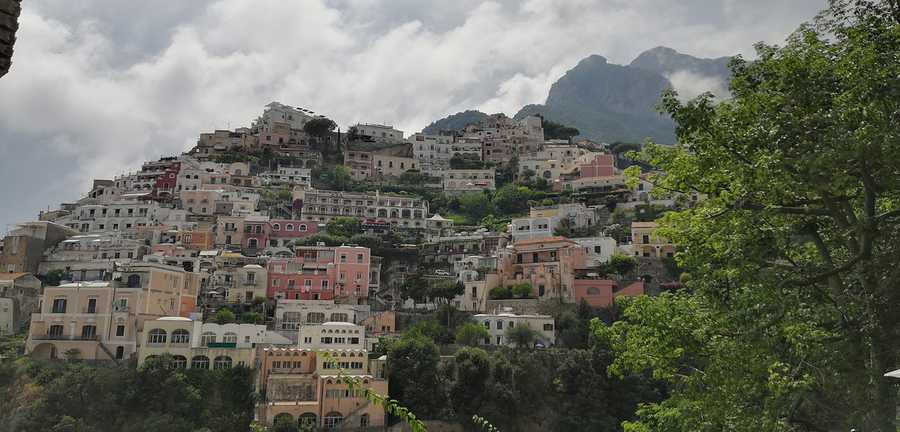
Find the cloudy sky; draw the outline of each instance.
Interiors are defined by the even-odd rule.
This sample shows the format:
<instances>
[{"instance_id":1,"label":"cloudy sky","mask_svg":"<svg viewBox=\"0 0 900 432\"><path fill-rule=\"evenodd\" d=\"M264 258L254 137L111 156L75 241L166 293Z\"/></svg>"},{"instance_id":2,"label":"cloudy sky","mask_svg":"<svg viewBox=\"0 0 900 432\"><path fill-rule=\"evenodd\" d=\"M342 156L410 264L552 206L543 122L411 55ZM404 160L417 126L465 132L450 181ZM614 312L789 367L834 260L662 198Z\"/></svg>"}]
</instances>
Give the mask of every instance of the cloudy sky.
<instances>
[{"instance_id":1,"label":"cloudy sky","mask_svg":"<svg viewBox=\"0 0 900 432\"><path fill-rule=\"evenodd\" d=\"M614 63L627 63L644 50L661 45L704 58L740 53L752 57L752 44L758 41L777 43L825 5L825 0L504 0L489 2L474 0L222 0L218 1L26 0L24 4L11 72L0 80L0 185L0 232L36 216L37 211L76 199L88 189L92 178L109 178L140 166L141 161L188 150L201 131L245 126L272 100L304 107L334 118L342 128L358 121L389 123L410 133L447 114L470 108L513 114L524 104L544 102L550 85L584 56L600 53Z\"/></svg>"}]
</instances>

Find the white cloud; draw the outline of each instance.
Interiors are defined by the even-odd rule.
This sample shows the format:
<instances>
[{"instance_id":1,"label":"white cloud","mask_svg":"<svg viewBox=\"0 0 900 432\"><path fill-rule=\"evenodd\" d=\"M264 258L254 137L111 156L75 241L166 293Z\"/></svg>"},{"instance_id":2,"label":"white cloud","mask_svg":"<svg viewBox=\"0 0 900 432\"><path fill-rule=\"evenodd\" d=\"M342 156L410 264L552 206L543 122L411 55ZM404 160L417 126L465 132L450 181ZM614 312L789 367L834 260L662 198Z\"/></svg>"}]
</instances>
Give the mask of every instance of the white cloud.
<instances>
[{"instance_id":1,"label":"white cloud","mask_svg":"<svg viewBox=\"0 0 900 432\"><path fill-rule=\"evenodd\" d=\"M705 92L710 92L718 98L724 98L729 95L728 84L722 78L713 76L707 76L685 70L680 70L665 76L672 83L672 87L678 92L678 96L683 102L694 98Z\"/></svg>"},{"instance_id":2,"label":"white cloud","mask_svg":"<svg viewBox=\"0 0 900 432\"><path fill-rule=\"evenodd\" d=\"M752 10L740 2L626 0L561 0L429 2L418 0L193 1L189 2L94 0L37 0L24 2L12 71L0 81L0 182L19 186L0 190L1 207L0 226L33 217L35 209L74 199L88 187L92 178L108 178L139 165L144 160L187 150L201 131L247 125L270 100L303 106L331 116L344 127L358 121L387 122L411 132L449 113L471 108L512 113L526 103L542 103L551 84L586 55L598 53L617 63L627 63L642 50L662 44L704 58L751 51L751 44L760 39L776 42L824 5L823 0L753 2ZM687 90L715 84L690 76L671 77Z\"/></svg>"}]
</instances>

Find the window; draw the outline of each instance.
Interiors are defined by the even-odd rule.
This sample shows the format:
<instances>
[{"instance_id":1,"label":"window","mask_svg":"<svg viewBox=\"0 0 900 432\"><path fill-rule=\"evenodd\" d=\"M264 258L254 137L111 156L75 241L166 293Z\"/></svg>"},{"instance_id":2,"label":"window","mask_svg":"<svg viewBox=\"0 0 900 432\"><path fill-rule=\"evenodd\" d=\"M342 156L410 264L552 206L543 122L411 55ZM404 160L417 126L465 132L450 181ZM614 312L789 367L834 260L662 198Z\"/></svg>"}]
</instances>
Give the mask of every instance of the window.
<instances>
[{"instance_id":1,"label":"window","mask_svg":"<svg viewBox=\"0 0 900 432\"><path fill-rule=\"evenodd\" d=\"M496 323L496 329L501 330L503 329L503 322L502 320L498 320Z\"/></svg>"},{"instance_id":2,"label":"window","mask_svg":"<svg viewBox=\"0 0 900 432\"><path fill-rule=\"evenodd\" d=\"M642 238L642 242L643 244L647 244L651 242L650 241L649 235L643 235Z\"/></svg>"},{"instance_id":3,"label":"window","mask_svg":"<svg viewBox=\"0 0 900 432\"><path fill-rule=\"evenodd\" d=\"M326 415L323 420L323 426L327 429L335 429L339 427L343 419L343 417L340 413L336 412L331 412Z\"/></svg>"},{"instance_id":4,"label":"window","mask_svg":"<svg viewBox=\"0 0 900 432\"><path fill-rule=\"evenodd\" d=\"M67 300L64 298L58 298L53 300L52 309L52 313L64 313L66 312L66 308Z\"/></svg>"},{"instance_id":5,"label":"window","mask_svg":"<svg viewBox=\"0 0 900 432\"><path fill-rule=\"evenodd\" d=\"M211 343L215 343L217 338L217 335L213 332L204 332L201 336L201 346L207 346Z\"/></svg>"},{"instance_id":6,"label":"window","mask_svg":"<svg viewBox=\"0 0 900 432\"><path fill-rule=\"evenodd\" d=\"M369 415L367 414L362 414L360 417L360 427L364 428L369 426L370 421L369 420Z\"/></svg>"},{"instance_id":7,"label":"window","mask_svg":"<svg viewBox=\"0 0 900 432\"><path fill-rule=\"evenodd\" d=\"M191 365L191 369L209 369L209 358L205 356L196 356L192 358Z\"/></svg>"},{"instance_id":8,"label":"window","mask_svg":"<svg viewBox=\"0 0 900 432\"><path fill-rule=\"evenodd\" d=\"M325 321L325 317L324 313L318 312L310 312L307 316L307 322L313 324L322 323Z\"/></svg>"},{"instance_id":9,"label":"window","mask_svg":"<svg viewBox=\"0 0 900 432\"><path fill-rule=\"evenodd\" d=\"M185 369L187 366L187 361L186 357L179 355L175 355L172 360L172 364L173 368L178 369Z\"/></svg>"},{"instance_id":10,"label":"window","mask_svg":"<svg viewBox=\"0 0 900 432\"><path fill-rule=\"evenodd\" d=\"M140 276L136 274L133 274L128 276L127 281L127 287L130 288L137 288L141 287L141 283Z\"/></svg>"},{"instance_id":11,"label":"window","mask_svg":"<svg viewBox=\"0 0 900 432\"><path fill-rule=\"evenodd\" d=\"M96 312L97 299L95 298L92 298L88 299L88 304L87 308L86 313L91 314L95 314Z\"/></svg>"},{"instance_id":12,"label":"window","mask_svg":"<svg viewBox=\"0 0 900 432\"><path fill-rule=\"evenodd\" d=\"M345 254L341 254L343 255L340 255L340 262L342 263L346 263L347 261L347 256Z\"/></svg>"},{"instance_id":13,"label":"window","mask_svg":"<svg viewBox=\"0 0 900 432\"><path fill-rule=\"evenodd\" d=\"M490 329L490 321L484 321L484 324L485 328Z\"/></svg>"},{"instance_id":14,"label":"window","mask_svg":"<svg viewBox=\"0 0 900 432\"><path fill-rule=\"evenodd\" d=\"M546 331L553 331L553 324L551 323L547 323L543 325L543 330Z\"/></svg>"},{"instance_id":15,"label":"window","mask_svg":"<svg viewBox=\"0 0 900 432\"><path fill-rule=\"evenodd\" d=\"M63 335L63 329L64 329L63 325L51 325L48 332L48 335L52 337L59 337Z\"/></svg>"},{"instance_id":16,"label":"window","mask_svg":"<svg viewBox=\"0 0 900 432\"><path fill-rule=\"evenodd\" d=\"M148 344L166 344L167 334L165 330L156 328L158 329L152 329L149 333L148 340Z\"/></svg>"},{"instance_id":17,"label":"window","mask_svg":"<svg viewBox=\"0 0 900 432\"><path fill-rule=\"evenodd\" d=\"M321 337L320 339L320 343L327 344L331 344L332 342L332 338L330 337Z\"/></svg>"},{"instance_id":18,"label":"window","mask_svg":"<svg viewBox=\"0 0 900 432\"><path fill-rule=\"evenodd\" d=\"M237 343L237 338L238 340L237 334L232 332L227 332L224 334L223 341L225 343Z\"/></svg>"},{"instance_id":19,"label":"window","mask_svg":"<svg viewBox=\"0 0 900 432\"><path fill-rule=\"evenodd\" d=\"M214 369L226 369L231 368L232 364L232 359L228 356L217 356L214 362Z\"/></svg>"},{"instance_id":20,"label":"window","mask_svg":"<svg viewBox=\"0 0 900 432\"><path fill-rule=\"evenodd\" d=\"M302 224L298 226L298 231L304 232L307 231L307 225L303 224Z\"/></svg>"},{"instance_id":21,"label":"window","mask_svg":"<svg viewBox=\"0 0 900 432\"><path fill-rule=\"evenodd\" d=\"M289 231L294 231L294 225L292 224L286 224L286 230Z\"/></svg>"},{"instance_id":22,"label":"window","mask_svg":"<svg viewBox=\"0 0 900 432\"><path fill-rule=\"evenodd\" d=\"M298 422L302 430L304 426L305 427L311 430L317 425L317 418L315 414L311 413L304 413L298 417ZM307 401L312 399L311 396Z\"/></svg>"},{"instance_id":23,"label":"window","mask_svg":"<svg viewBox=\"0 0 900 432\"><path fill-rule=\"evenodd\" d=\"M190 335L188 331L184 329L177 329L172 332L172 344L188 344L190 340Z\"/></svg>"},{"instance_id":24,"label":"window","mask_svg":"<svg viewBox=\"0 0 900 432\"><path fill-rule=\"evenodd\" d=\"M116 349L115 358L118 359L123 359L124 357L124 347L122 346L117 346Z\"/></svg>"},{"instance_id":25,"label":"window","mask_svg":"<svg viewBox=\"0 0 900 432\"><path fill-rule=\"evenodd\" d=\"M273 230L278 231L280 230L280 224L276 223L274 223L273 226Z\"/></svg>"},{"instance_id":26,"label":"window","mask_svg":"<svg viewBox=\"0 0 900 432\"><path fill-rule=\"evenodd\" d=\"M362 254L357 254L357 263L363 263L364 255Z\"/></svg>"},{"instance_id":27,"label":"window","mask_svg":"<svg viewBox=\"0 0 900 432\"><path fill-rule=\"evenodd\" d=\"M117 325L116 330L116 336L119 337L124 337L125 335L125 326L123 325Z\"/></svg>"},{"instance_id":28,"label":"window","mask_svg":"<svg viewBox=\"0 0 900 432\"><path fill-rule=\"evenodd\" d=\"M345 313L332 313L330 319L330 321L335 322L349 322L348 319L348 315Z\"/></svg>"},{"instance_id":29,"label":"window","mask_svg":"<svg viewBox=\"0 0 900 432\"><path fill-rule=\"evenodd\" d=\"M82 328L82 333L81 335L82 339L91 340L96 338L96 326L94 325L84 325Z\"/></svg>"}]
</instances>

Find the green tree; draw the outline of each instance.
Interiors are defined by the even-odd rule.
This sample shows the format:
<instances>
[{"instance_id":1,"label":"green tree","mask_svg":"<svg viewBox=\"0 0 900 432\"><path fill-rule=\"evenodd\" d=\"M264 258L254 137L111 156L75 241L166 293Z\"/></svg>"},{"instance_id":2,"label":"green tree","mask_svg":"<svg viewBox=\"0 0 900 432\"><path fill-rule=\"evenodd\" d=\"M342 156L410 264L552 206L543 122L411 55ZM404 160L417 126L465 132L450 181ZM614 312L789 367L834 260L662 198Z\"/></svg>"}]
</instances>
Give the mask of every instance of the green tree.
<instances>
[{"instance_id":1,"label":"green tree","mask_svg":"<svg viewBox=\"0 0 900 432\"><path fill-rule=\"evenodd\" d=\"M236 318L235 314L229 309L224 307L217 310L215 315L213 319L216 323L221 324L231 323L235 322Z\"/></svg>"},{"instance_id":2,"label":"green tree","mask_svg":"<svg viewBox=\"0 0 900 432\"><path fill-rule=\"evenodd\" d=\"M348 217L340 216L342 217L336 217L327 223L325 229L326 233L332 236L337 237L349 238L362 232L360 218Z\"/></svg>"},{"instance_id":3,"label":"green tree","mask_svg":"<svg viewBox=\"0 0 900 432\"><path fill-rule=\"evenodd\" d=\"M522 299L531 297L533 293L533 288L530 282L523 282L518 284L514 285L510 288L510 292L513 297Z\"/></svg>"},{"instance_id":4,"label":"green tree","mask_svg":"<svg viewBox=\"0 0 900 432\"><path fill-rule=\"evenodd\" d=\"M490 299L495 300L512 298L512 293L510 287L495 287L490 290L488 294Z\"/></svg>"},{"instance_id":5,"label":"green tree","mask_svg":"<svg viewBox=\"0 0 900 432\"><path fill-rule=\"evenodd\" d=\"M534 343L538 336L537 331L533 329L526 323L522 323L513 327L507 327L505 334L508 340L513 343L516 347L521 349L534 347Z\"/></svg>"},{"instance_id":6,"label":"green tree","mask_svg":"<svg viewBox=\"0 0 900 432\"><path fill-rule=\"evenodd\" d=\"M517 186L513 184L508 184L495 191L493 198L493 204L496 209L496 211L504 215L508 215L519 214L528 210L529 206L528 201L533 198L534 194L528 187L522 186Z\"/></svg>"},{"instance_id":7,"label":"green tree","mask_svg":"<svg viewBox=\"0 0 900 432\"><path fill-rule=\"evenodd\" d=\"M264 316L258 312L246 312L241 315L241 322L251 324L264 324L265 320Z\"/></svg>"},{"instance_id":8,"label":"green tree","mask_svg":"<svg viewBox=\"0 0 900 432\"><path fill-rule=\"evenodd\" d=\"M490 399L490 394L486 391L491 374L492 363L488 353L479 348L466 347L458 351L453 359L456 372L456 378L450 389L450 400L457 414L465 419L477 413L485 399Z\"/></svg>"},{"instance_id":9,"label":"green tree","mask_svg":"<svg viewBox=\"0 0 900 432\"><path fill-rule=\"evenodd\" d=\"M313 168L312 173L313 185L318 188L323 189L338 190L342 191L347 190L352 186L353 182L349 168L342 165L323 165Z\"/></svg>"},{"instance_id":10,"label":"green tree","mask_svg":"<svg viewBox=\"0 0 900 432\"><path fill-rule=\"evenodd\" d=\"M460 209L470 220L479 221L493 211L493 207L489 195L482 192L467 192L462 194L458 198Z\"/></svg>"},{"instance_id":11,"label":"green tree","mask_svg":"<svg viewBox=\"0 0 900 432\"><path fill-rule=\"evenodd\" d=\"M274 423L272 428L272 432L297 432L299 431L297 422L291 417L284 416L282 417L277 417Z\"/></svg>"},{"instance_id":12,"label":"green tree","mask_svg":"<svg viewBox=\"0 0 900 432\"><path fill-rule=\"evenodd\" d=\"M543 122L544 135L545 139L557 139L570 140L571 138L580 134L580 132L577 128L571 127L545 119Z\"/></svg>"},{"instance_id":13,"label":"green tree","mask_svg":"<svg viewBox=\"0 0 900 432\"><path fill-rule=\"evenodd\" d=\"M445 410L444 403L446 396L443 383L439 378L438 365L440 356L437 347L433 341L422 336L406 336L391 344L388 350L388 360L387 364L390 374L389 393L392 398L402 402L422 418L434 418L443 414Z\"/></svg>"},{"instance_id":14,"label":"green tree","mask_svg":"<svg viewBox=\"0 0 900 432\"><path fill-rule=\"evenodd\" d=\"M733 430L737 431L838 430L896 431L897 387L884 373L896 368L900 350L899 290L900 222L900 135L896 135L900 98L900 32L898 3L891 1L837 1L812 25L802 26L783 47L757 45L758 60L733 62L732 99L715 104L709 94L684 104L671 92L664 96L664 106L677 124L678 146L649 146L642 157L666 174L653 180L670 191L703 193L708 198L689 209L663 216L664 234L682 247L677 264L693 276L686 282L691 294L629 301L624 320L613 325L612 340L617 351L616 371L648 371L670 383L672 391L664 402L645 406L628 430Z\"/></svg>"},{"instance_id":15,"label":"green tree","mask_svg":"<svg viewBox=\"0 0 900 432\"><path fill-rule=\"evenodd\" d=\"M468 322L458 327L456 334L456 343L468 346L479 346L483 340L489 336L487 329L482 325L475 322Z\"/></svg>"}]
</instances>

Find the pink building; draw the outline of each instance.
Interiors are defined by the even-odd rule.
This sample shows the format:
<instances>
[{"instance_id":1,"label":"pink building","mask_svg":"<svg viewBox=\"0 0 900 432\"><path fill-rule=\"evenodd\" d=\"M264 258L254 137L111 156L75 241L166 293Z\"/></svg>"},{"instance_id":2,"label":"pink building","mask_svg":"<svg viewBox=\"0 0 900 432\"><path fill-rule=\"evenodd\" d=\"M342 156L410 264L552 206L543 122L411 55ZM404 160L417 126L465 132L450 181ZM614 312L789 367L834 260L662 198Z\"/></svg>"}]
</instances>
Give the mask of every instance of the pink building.
<instances>
[{"instance_id":1,"label":"pink building","mask_svg":"<svg viewBox=\"0 0 900 432\"><path fill-rule=\"evenodd\" d=\"M269 221L270 226L269 239L269 245L274 247L279 246L283 247L291 244L294 240L316 234L320 231L317 223L307 221L284 219L273 219Z\"/></svg>"},{"instance_id":2,"label":"pink building","mask_svg":"<svg viewBox=\"0 0 900 432\"><path fill-rule=\"evenodd\" d=\"M368 290L370 259L370 250L364 247L354 246L329 247L325 246L309 246L295 248L296 258L272 258L269 262L269 273L267 294L269 298L316 300L336 300L344 303L365 304L368 296Z\"/></svg>"},{"instance_id":3,"label":"pink building","mask_svg":"<svg viewBox=\"0 0 900 432\"><path fill-rule=\"evenodd\" d=\"M581 178L606 177L610 177L615 175L614 160L613 155L609 154L599 154L594 159L587 163L579 166Z\"/></svg>"},{"instance_id":4,"label":"pink building","mask_svg":"<svg viewBox=\"0 0 900 432\"><path fill-rule=\"evenodd\" d=\"M616 281L605 279L575 279L574 286L575 301L579 302L584 299L592 308L600 308L607 307L613 304L614 298L620 296L636 296L644 294L644 281L638 281L628 285L620 289Z\"/></svg>"},{"instance_id":5,"label":"pink building","mask_svg":"<svg viewBox=\"0 0 900 432\"><path fill-rule=\"evenodd\" d=\"M540 299L557 298L572 301L574 297L575 270L584 269L586 265L586 254L585 249L570 239L557 236L516 242L511 250L507 251L504 259L502 285L508 286L528 281L532 286L532 295Z\"/></svg>"}]
</instances>

